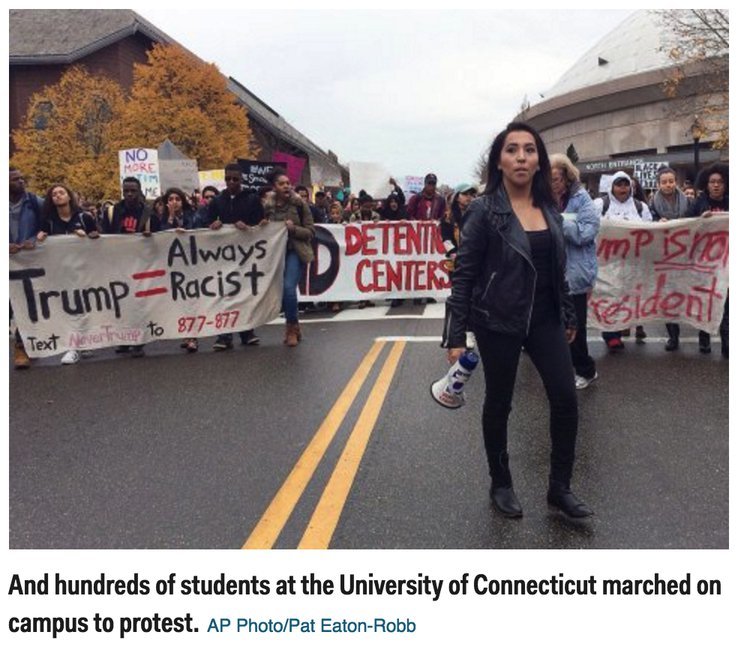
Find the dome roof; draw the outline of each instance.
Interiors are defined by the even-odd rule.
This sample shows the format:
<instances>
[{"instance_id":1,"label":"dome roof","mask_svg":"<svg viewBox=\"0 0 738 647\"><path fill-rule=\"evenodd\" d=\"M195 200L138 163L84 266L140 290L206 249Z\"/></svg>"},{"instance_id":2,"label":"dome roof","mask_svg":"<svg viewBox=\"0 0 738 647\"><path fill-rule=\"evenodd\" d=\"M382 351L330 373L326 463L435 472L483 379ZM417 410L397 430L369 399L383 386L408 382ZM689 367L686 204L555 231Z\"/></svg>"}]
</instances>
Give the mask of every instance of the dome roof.
<instances>
[{"instance_id":1,"label":"dome roof","mask_svg":"<svg viewBox=\"0 0 738 647\"><path fill-rule=\"evenodd\" d=\"M658 51L662 45L663 26L657 13L641 9L627 18L581 57L545 94L546 99L566 94L573 91L640 73L662 68L672 65L666 52Z\"/></svg>"}]
</instances>

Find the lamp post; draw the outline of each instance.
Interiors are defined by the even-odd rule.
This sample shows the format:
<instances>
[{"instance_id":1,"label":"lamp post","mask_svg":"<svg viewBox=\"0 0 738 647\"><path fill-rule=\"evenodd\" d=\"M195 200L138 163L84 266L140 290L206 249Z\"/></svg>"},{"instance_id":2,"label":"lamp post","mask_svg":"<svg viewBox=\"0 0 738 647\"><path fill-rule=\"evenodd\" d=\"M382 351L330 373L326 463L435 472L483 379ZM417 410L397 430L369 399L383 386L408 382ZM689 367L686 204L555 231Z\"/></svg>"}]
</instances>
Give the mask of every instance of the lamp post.
<instances>
[{"instance_id":1,"label":"lamp post","mask_svg":"<svg viewBox=\"0 0 738 647\"><path fill-rule=\"evenodd\" d=\"M699 143L704 133L703 126L698 114L697 116L696 114L694 120L690 127L689 131L693 140L694 162L694 182L696 186L699 170Z\"/></svg>"}]
</instances>

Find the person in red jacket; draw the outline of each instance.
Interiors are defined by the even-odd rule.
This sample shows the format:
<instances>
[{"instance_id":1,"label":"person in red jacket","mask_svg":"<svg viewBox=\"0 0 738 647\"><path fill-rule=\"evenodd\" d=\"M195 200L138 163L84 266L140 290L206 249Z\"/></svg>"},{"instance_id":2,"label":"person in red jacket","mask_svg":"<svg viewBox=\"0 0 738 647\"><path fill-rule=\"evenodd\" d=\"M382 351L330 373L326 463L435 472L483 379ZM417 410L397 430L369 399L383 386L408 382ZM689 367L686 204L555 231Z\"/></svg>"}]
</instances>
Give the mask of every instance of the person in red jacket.
<instances>
[{"instance_id":1,"label":"person in red jacket","mask_svg":"<svg viewBox=\"0 0 738 647\"><path fill-rule=\"evenodd\" d=\"M406 208L408 220L429 221L439 223L444 219L446 210L446 200L436 191L437 181L437 176L432 173L428 173L424 179L424 187L421 192L412 196L409 200ZM415 304L431 303L435 300L428 298L421 297L413 299Z\"/></svg>"},{"instance_id":2,"label":"person in red jacket","mask_svg":"<svg viewBox=\"0 0 738 647\"><path fill-rule=\"evenodd\" d=\"M407 215L409 220L418 220L425 221L429 220L440 222L443 218L445 214L446 204L442 196L438 194L436 189L437 183L437 178L435 174L429 172L424 179L424 186L423 191L410 197L407 206Z\"/></svg>"}]
</instances>

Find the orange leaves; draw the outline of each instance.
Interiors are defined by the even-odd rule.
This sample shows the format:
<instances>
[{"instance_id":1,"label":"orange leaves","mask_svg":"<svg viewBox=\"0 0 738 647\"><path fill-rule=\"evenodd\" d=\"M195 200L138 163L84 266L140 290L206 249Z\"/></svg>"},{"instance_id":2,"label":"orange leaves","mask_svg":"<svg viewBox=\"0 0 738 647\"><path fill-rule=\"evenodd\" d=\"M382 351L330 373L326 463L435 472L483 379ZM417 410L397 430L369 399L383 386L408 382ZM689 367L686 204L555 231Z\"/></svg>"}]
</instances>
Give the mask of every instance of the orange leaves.
<instances>
[{"instance_id":1,"label":"orange leaves","mask_svg":"<svg viewBox=\"0 0 738 647\"><path fill-rule=\"evenodd\" d=\"M80 65L69 69L55 85L46 87L31 98L24 122L12 135L17 151L11 162L31 177L34 190L42 193L51 183L64 181L87 197L96 197L117 188L117 168L113 174L112 156L118 154L109 147L112 131L123 110L124 98L121 87L109 78L91 75Z\"/></svg>"},{"instance_id":2,"label":"orange leaves","mask_svg":"<svg viewBox=\"0 0 738 647\"><path fill-rule=\"evenodd\" d=\"M205 63L176 45L155 45L149 53L147 65L136 65L134 72L134 84L123 122L122 132L130 137L135 133L136 142L133 146L157 147L167 137L190 157L196 159L201 169L219 168L238 157L247 157L255 152L245 109L237 105L232 94L227 90L226 81L215 65Z\"/></svg>"},{"instance_id":3,"label":"orange leaves","mask_svg":"<svg viewBox=\"0 0 738 647\"><path fill-rule=\"evenodd\" d=\"M167 137L191 158L196 159L201 169L221 168L238 157L254 157L258 154L249 125L246 110L236 103L217 67L202 61L179 46L156 45L148 54L148 64L135 66L133 86L129 98L115 81L107 77L90 75L82 66L70 67L56 84L46 87L32 97L23 123L12 135L16 150L11 162L31 178L31 189L42 194L53 182L64 181L88 199L117 198L120 194L117 150L136 147L157 148Z\"/></svg>"}]
</instances>

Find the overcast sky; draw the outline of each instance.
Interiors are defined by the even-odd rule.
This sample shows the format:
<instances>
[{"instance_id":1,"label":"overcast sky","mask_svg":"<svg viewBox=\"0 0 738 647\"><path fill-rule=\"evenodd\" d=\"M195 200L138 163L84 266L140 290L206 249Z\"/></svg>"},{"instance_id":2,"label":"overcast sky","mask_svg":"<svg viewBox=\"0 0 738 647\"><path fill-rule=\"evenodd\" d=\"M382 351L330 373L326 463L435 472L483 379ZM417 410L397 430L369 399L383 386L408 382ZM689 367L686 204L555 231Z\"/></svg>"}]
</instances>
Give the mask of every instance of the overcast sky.
<instances>
[{"instance_id":1,"label":"overcast sky","mask_svg":"<svg viewBox=\"0 0 738 647\"><path fill-rule=\"evenodd\" d=\"M534 104L592 46L632 13L633 9L614 11L558 10L513 11L451 10L354 11L304 10L287 12L215 7L208 12L202 2L196 11L176 11L156 4L131 4L137 12L206 61L215 63L224 74L234 77L323 149L332 149L342 162L362 161L381 162L393 175L421 175L434 170L442 183L454 184L472 179L475 161L497 131L517 114L525 96Z\"/></svg>"}]
</instances>

